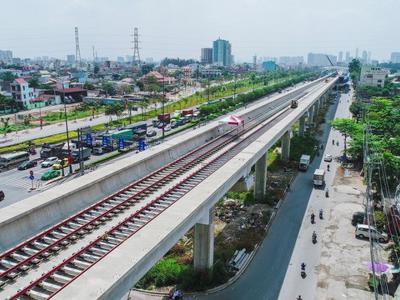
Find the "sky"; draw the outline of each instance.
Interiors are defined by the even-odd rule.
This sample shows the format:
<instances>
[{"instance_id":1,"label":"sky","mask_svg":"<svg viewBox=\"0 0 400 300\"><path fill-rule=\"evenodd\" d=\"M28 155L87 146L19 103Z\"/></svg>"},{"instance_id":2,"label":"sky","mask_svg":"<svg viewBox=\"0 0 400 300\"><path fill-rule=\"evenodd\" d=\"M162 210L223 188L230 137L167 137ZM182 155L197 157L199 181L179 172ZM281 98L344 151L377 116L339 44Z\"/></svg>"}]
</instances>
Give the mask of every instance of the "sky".
<instances>
[{"instance_id":1,"label":"sky","mask_svg":"<svg viewBox=\"0 0 400 300\"><path fill-rule=\"evenodd\" d=\"M333 1L315 0L108 0L20 0L16 1L0 0L0 50L12 50L16 57L31 57L46 56L66 59L66 54L75 54L74 26L78 26L79 32L81 57L92 58L92 45L96 49L98 56L113 58L133 54L131 36L134 26L139 28L140 51L141 59L151 57L157 60L167 57L193 58L199 59L201 47L211 47L212 41L220 37L230 41L236 61L252 61L252 56L271 57L305 55L309 52L324 53L338 55L339 51L350 51L353 57L358 47L360 56L364 49L371 52L373 59L388 60L391 52L400 51L400 32L398 22L400 7L400 0L338 0Z\"/></svg>"}]
</instances>

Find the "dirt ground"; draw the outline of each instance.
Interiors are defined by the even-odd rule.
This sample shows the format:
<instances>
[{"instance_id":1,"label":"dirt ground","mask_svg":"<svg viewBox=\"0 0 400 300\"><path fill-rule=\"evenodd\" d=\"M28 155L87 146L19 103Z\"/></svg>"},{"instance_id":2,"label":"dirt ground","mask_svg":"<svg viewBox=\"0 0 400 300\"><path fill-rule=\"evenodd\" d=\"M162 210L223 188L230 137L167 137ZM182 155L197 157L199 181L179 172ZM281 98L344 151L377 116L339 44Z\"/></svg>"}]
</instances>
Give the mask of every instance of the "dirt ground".
<instances>
[{"instance_id":1,"label":"dirt ground","mask_svg":"<svg viewBox=\"0 0 400 300\"><path fill-rule=\"evenodd\" d=\"M318 269L318 277L317 290L315 299L344 299L348 300L355 299L375 299L374 294L369 291L367 282L368 280L368 273L367 264L370 260L370 254L369 241L356 239L354 233L355 228L351 223L351 219L354 212L363 211L363 204L365 187L358 172L352 171L344 176L343 169L338 168L334 181L332 196L330 198L329 211L327 215L328 219L322 239L321 260ZM387 294L385 299L393 299Z\"/></svg>"}]
</instances>

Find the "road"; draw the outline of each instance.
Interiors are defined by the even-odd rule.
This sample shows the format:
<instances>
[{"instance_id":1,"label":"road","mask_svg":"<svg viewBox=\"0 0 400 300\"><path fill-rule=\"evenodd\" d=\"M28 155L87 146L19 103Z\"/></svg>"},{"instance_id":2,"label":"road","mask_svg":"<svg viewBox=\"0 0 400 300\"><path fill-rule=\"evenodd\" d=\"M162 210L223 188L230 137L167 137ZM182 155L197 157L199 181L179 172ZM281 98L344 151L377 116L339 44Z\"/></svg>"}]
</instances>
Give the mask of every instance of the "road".
<instances>
[{"instance_id":1,"label":"road","mask_svg":"<svg viewBox=\"0 0 400 300\"><path fill-rule=\"evenodd\" d=\"M201 296L197 296L196 299L213 299L217 300L248 299L258 299L273 300L278 299L281 287L287 270L292 270L288 267L291 260L292 253L298 239L299 230L303 222L303 218L313 191L312 179L314 170L321 165L322 155L313 161L307 171L298 175L292 185L291 190L288 194L276 216L269 230L268 234L262 243L254 258L246 270L239 279L222 291L212 294ZM331 106L326 119L330 120L334 117L338 104L339 106L338 111L346 111L347 103L341 102ZM330 130L329 124L323 124L323 135L319 138L324 145L327 140ZM307 241L305 248L295 249L300 253L303 251L307 252L311 245L311 234L303 238ZM298 280L292 288L294 291L304 283ZM297 278L301 279L299 275L299 265L296 265ZM296 299L297 295L284 299ZM303 299L311 299L304 296Z\"/></svg>"}]
</instances>

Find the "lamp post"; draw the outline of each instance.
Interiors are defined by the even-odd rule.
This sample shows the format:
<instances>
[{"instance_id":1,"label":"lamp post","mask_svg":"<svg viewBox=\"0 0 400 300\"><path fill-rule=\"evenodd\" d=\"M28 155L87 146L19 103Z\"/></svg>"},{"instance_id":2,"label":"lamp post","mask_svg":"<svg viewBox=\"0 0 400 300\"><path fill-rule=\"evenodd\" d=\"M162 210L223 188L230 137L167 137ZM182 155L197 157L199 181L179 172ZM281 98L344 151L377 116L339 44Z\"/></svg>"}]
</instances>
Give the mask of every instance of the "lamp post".
<instances>
[{"instance_id":1,"label":"lamp post","mask_svg":"<svg viewBox=\"0 0 400 300\"><path fill-rule=\"evenodd\" d=\"M64 107L65 125L66 129L67 145L68 156L69 168L69 174L72 174L73 171L72 166L71 150L70 147L69 132L68 128L67 113L65 98L64 99Z\"/></svg>"}]
</instances>

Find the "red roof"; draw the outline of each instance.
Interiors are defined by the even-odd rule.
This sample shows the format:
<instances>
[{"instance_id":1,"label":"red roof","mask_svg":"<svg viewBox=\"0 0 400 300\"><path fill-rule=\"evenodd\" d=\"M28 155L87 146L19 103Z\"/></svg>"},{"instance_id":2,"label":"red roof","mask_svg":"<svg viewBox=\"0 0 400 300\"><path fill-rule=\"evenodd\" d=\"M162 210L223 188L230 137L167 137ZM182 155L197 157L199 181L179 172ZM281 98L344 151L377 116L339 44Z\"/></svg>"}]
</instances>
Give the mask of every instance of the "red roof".
<instances>
[{"instance_id":1,"label":"red roof","mask_svg":"<svg viewBox=\"0 0 400 300\"><path fill-rule=\"evenodd\" d=\"M17 78L16 77L15 82L18 82L16 83L20 85L27 84L27 81L23 78Z\"/></svg>"}]
</instances>

